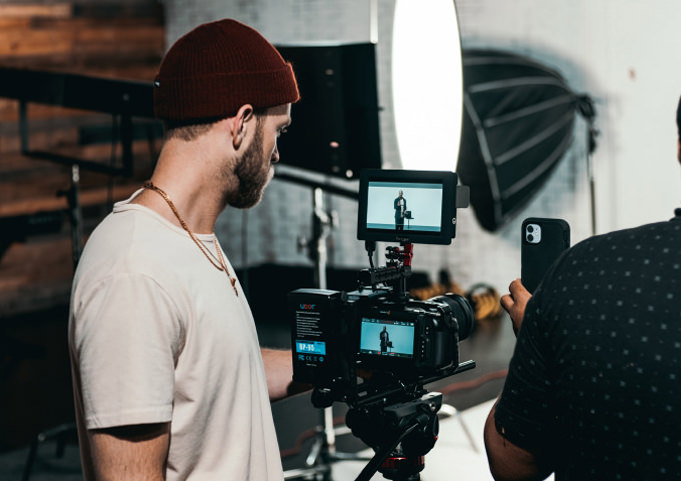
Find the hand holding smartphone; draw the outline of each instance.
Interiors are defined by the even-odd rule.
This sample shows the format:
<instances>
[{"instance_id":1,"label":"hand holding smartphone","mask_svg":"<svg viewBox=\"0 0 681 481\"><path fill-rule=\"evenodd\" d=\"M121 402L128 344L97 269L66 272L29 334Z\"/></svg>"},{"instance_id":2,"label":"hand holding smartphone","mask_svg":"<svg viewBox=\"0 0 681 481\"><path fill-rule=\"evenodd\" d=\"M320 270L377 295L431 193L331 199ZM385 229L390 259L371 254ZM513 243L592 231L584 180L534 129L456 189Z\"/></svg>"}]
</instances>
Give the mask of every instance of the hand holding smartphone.
<instances>
[{"instance_id":1,"label":"hand holding smartphone","mask_svg":"<svg viewBox=\"0 0 681 481\"><path fill-rule=\"evenodd\" d=\"M522 224L521 255L521 280L526 289L531 293L535 291L548 269L563 252L570 247L570 226L564 219L544 218L536 218L532 217L524 220Z\"/></svg>"}]
</instances>

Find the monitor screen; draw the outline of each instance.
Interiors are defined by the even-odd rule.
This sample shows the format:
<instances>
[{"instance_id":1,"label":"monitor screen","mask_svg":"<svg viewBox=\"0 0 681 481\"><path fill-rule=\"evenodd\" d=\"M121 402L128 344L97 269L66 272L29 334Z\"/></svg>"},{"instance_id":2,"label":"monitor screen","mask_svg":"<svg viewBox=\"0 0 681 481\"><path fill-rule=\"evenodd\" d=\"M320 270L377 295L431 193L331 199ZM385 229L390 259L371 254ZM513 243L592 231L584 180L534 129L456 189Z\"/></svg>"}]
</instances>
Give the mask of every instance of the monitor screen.
<instances>
[{"instance_id":1,"label":"monitor screen","mask_svg":"<svg viewBox=\"0 0 681 481\"><path fill-rule=\"evenodd\" d=\"M360 343L360 354L366 354L381 355L408 358L413 358L414 354L414 323L407 321L398 321L363 317L361 320Z\"/></svg>"},{"instance_id":2,"label":"monitor screen","mask_svg":"<svg viewBox=\"0 0 681 481\"><path fill-rule=\"evenodd\" d=\"M358 222L358 240L442 244L450 244L455 233L456 211L456 174L452 172L368 169L361 171Z\"/></svg>"},{"instance_id":3,"label":"monitor screen","mask_svg":"<svg viewBox=\"0 0 681 481\"><path fill-rule=\"evenodd\" d=\"M371 229L379 229L401 231L431 232L439 233L441 228L443 185L439 183L415 183L403 182L369 181L368 186L367 213L366 228Z\"/></svg>"}]
</instances>

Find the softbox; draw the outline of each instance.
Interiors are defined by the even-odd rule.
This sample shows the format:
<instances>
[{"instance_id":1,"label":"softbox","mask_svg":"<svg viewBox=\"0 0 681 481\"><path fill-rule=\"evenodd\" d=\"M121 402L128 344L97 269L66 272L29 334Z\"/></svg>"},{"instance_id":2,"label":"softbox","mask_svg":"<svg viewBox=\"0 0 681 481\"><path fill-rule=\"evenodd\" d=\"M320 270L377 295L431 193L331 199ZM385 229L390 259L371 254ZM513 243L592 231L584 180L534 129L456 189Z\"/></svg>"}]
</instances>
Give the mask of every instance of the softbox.
<instances>
[{"instance_id":1,"label":"softbox","mask_svg":"<svg viewBox=\"0 0 681 481\"><path fill-rule=\"evenodd\" d=\"M494 231L505 224L527 204L546 181L572 142L575 117L577 113L584 115L592 125L594 114L592 101L586 96L574 94L560 74L549 68L520 55L492 50L462 50L464 97L464 111L460 152L457 168L462 183L470 187L470 201L480 225L488 231Z\"/></svg>"},{"instance_id":2,"label":"softbox","mask_svg":"<svg viewBox=\"0 0 681 481\"><path fill-rule=\"evenodd\" d=\"M292 125L279 141L282 163L316 172L344 178L357 178L361 168L381 168L381 162L375 44L350 44L307 46L277 46L284 58L292 63L297 79L301 96L300 102L292 106Z\"/></svg>"}]
</instances>

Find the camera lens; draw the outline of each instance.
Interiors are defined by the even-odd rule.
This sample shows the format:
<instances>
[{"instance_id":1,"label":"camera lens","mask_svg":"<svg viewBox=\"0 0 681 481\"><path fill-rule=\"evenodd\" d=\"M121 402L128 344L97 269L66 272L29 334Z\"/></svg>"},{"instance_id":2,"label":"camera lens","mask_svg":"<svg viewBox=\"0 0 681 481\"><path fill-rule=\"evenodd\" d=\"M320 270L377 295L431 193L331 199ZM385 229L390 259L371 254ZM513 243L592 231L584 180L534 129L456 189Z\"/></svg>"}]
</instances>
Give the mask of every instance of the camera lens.
<instances>
[{"instance_id":1,"label":"camera lens","mask_svg":"<svg viewBox=\"0 0 681 481\"><path fill-rule=\"evenodd\" d=\"M528 225L526 228L526 230L528 233L532 233L534 231L534 227L532 225Z\"/></svg>"},{"instance_id":2,"label":"camera lens","mask_svg":"<svg viewBox=\"0 0 681 481\"><path fill-rule=\"evenodd\" d=\"M530 242L532 242L534 240L534 236L532 234L528 234L527 236L527 240Z\"/></svg>"},{"instance_id":3,"label":"camera lens","mask_svg":"<svg viewBox=\"0 0 681 481\"><path fill-rule=\"evenodd\" d=\"M472 333L474 326L474 312L469 302L465 297L451 293L434 297L428 300L446 305L451 309L452 315L456 320L458 325L458 335L460 341L465 339Z\"/></svg>"}]
</instances>

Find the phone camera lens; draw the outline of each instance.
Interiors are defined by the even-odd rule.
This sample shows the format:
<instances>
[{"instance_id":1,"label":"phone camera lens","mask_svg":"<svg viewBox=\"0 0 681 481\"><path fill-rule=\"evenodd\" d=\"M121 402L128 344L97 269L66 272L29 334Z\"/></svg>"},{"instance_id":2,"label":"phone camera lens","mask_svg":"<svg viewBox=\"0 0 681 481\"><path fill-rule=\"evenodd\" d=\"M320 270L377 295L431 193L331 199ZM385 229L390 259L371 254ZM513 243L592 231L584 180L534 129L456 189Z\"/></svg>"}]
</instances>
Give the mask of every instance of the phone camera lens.
<instances>
[{"instance_id":1,"label":"phone camera lens","mask_svg":"<svg viewBox=\"0 0 681 481\"><path fill-rule=\"evenodd\" d=\"M534 231L534 227L532 225L528 225L526 228L526 229L528 233L532 233Z\"/></svg>"},{"instance_id":2,"label":"phone camera lens","mask_svg":"<svg viewBox=\"0 0 681 481\"><path fill-rule=\"evenodd\" d=\"M534 236L533 235L528 233L527 238L528 242L532 242L534 240Z\"/></svg>"}]
</instances>

